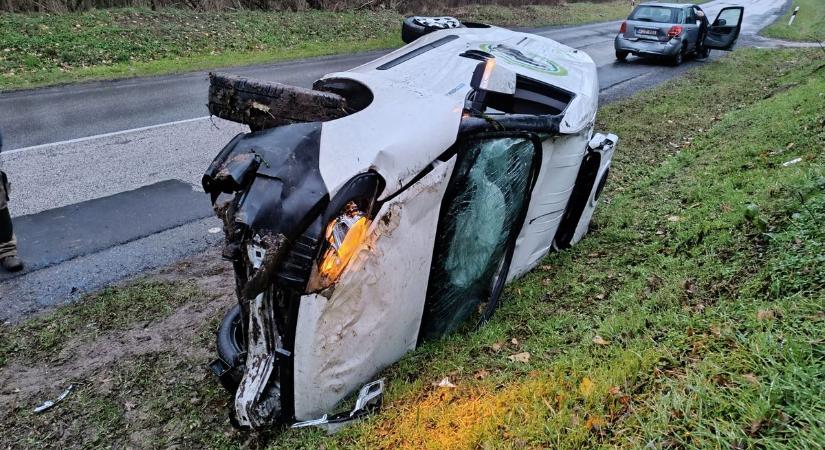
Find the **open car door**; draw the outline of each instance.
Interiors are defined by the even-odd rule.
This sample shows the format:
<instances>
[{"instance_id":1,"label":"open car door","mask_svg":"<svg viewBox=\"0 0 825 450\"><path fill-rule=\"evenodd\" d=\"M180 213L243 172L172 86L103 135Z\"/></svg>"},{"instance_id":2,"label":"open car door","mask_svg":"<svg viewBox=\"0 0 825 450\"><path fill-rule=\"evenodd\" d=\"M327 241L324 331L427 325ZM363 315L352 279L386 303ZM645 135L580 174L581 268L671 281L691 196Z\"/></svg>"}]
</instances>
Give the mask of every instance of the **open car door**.
<instances>
[{"instance_id":1,"label":"open car door","mask_svg":"<svg viewBox=\"0 0 825 450\"><path fill-rule=\"evenodd\" d=\"M710 26L704 41L704 46L710 49L727 50L731 50L735 44L740 33L744 11L744 7L726 7L721 10L714 21Z\"/></svg>"}]
</instances>

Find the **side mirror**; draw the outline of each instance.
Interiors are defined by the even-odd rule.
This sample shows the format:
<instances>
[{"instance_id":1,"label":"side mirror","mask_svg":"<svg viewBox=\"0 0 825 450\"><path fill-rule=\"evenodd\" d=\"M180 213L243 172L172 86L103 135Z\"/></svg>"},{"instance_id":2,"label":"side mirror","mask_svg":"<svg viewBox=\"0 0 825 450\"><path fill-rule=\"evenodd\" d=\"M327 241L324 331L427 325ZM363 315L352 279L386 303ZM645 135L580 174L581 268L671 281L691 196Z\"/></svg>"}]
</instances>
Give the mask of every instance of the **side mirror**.
<instances>
[{"instance_id":1,"label":"side mirror","mask_svg":"<svg viewBox=\"0 0 825 450\"><path fill-rule=\"evenodd\" d=\"M714 25L715 26L725 26L727 22L725 19L718 19Z\"/></svg>"},{"instance_id":2,"label":"side mirror","mask_svg":"<svg viewBox=\"0 0 825 450\"><path fill-rule=\"evenodd\" d=\"M478 64L475 69L470 83L472 88L476 90L508 95L514 95L516 88L516 74L508 69L497 64L495 58L491 58Z\"/></svg>"},{"instance_id":3,"label":"side mirror","mask_svg":"<svg viewBox=\"0 0 825 450\"><path fill-rule=\"evenodd\" d=\"M484 112L487 95L489 93L504 95L513 95L516 90L516 74L506 68L499 66L494 58L490 58L483 62L479 63L475 69L470 84L474 91L471 104L469 105L469 109L476 114L480 114Z\"/></svg>"}]
</instances>

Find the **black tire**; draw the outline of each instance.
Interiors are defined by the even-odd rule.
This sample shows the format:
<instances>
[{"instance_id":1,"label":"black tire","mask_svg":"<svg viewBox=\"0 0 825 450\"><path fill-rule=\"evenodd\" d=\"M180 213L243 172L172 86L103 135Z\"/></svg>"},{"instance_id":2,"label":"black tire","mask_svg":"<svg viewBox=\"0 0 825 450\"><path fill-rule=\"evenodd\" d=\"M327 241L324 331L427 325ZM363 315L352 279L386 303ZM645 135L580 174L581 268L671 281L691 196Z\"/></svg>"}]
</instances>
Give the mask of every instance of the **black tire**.
<instances>
[{"instance_id":1,"label":"black tire","mask_svg":"<svg viewBox=\"0 0 825 450\"><path fill-rule=\"evenodd\" d=\"M236 305L226 313L219 327L216 338L216 344L218 356L222 360L230 367L220 379L223 386L230 392L235 392L240 383L243 376L243 355L245 352L245 346L243 338L242 315L240 305Z\"/></svg>"},{"instance_id":2,"label":"black tire","mask_svg":"<svg viewBox=\"0 0 825 450\"><path fill-rule=\"evenodd\" d=\"M681 65L684 60L686 47L684 45L682 48L677 54L672 57L670 61L671 65L675 67Z\"/></svg>"},{"instance_id":3,"label":"black tire","mask_svg":"<svg viewBox=\"0 0 825 450\"><path fill-rule=\"evenodd\" d=\"M621 62L625 62L627 58L629 54L630 53L626 51L616 50L615 53L616 59Z\"/></svg>"},{"instance_id":4,"label":"black tire","mask_svg":"<svg viewBox=\"0 0 825 450\"><path fill-rule=\"evenodd\" d=\"M402 26L402 30L401 34L403 42L408 44L431 32L450 28L448 27L442 27L426 26L416 22L417 16L412 16L404 19ZM462 27L464 25L458 25Z\"/></svg>"},{"instance_id":5,"label":"black tire","mask_svg":"<svg viewBox=\"0 0 825 450\"><path fill-rule=\"evenodd\" d=\"M712 50L708 48L703 46L701 50L697 52L697 57L700 59L704 59L708 58Z\"/></svg>"}]
</instances>

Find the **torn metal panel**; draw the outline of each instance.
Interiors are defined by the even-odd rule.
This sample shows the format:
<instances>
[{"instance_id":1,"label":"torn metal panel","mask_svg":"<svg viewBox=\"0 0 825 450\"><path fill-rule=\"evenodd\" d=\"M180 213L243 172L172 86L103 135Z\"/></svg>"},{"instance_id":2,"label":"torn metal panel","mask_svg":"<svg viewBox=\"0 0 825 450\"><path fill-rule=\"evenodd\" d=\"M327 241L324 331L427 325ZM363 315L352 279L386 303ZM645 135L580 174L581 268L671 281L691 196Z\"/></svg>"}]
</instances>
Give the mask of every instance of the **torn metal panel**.
<instances>
[{"instance_id":1,"label":"torn metal panel","mask_svg":"<svg viewBox=\"0 0 825 450\"><path fill-rule=\"evenodd\" d=\"M295 419L309 420L329 411L343 398L416 345L427 283L440 204L455 162L453 158L447 162L437 164L431 172L396 198L384 204L370 227L369 237L333 289L303 296L297 322L294 352L295 370L294 377Z\"/></svg>"},{"instance_id":2,"label":"torn metal panel","mask_svg":"<svg viewBox=\"0 0 825 450\"><path fill-rule=\"evenodd\" d=\"M279 417L281 406L281 397L280 386L274 376L277 372L277 352L284 347L276 323L277 296L280 292L272 287L271 279L276 267L283 257L287 241L283 235L272 236L267 235L259 239L259 244L248 246L248 259L255 272L243 288L242 298L251 299L248 312L247 335L247 351L245 372L235 396L236 419L240 425L256 428L273 422Z\"/></svg>"}]
</instances>

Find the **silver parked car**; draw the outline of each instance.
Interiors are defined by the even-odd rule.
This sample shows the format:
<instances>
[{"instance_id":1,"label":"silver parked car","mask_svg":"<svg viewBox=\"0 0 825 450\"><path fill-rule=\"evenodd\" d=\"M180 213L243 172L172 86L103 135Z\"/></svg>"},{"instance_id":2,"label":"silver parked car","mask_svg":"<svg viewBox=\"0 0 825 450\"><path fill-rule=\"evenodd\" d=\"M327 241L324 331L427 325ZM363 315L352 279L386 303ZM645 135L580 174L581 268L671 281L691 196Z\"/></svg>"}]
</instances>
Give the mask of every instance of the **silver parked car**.
<instances>
[{"instance_id":1,"label":"silver parked car","mask_svg":"<svg viewBox=\"0 0 825 450\"><path fill-rule=\"evenodd\" d=\"M644 57L662 57L668 59L673 65L680 65L687 55L692 53L701 58L707 58L711 49L726 50L732 49L740 33L744 7L724 7L714 21L710 24L702 8L694 4L660 3L645 3L636 7L627 19L622 24L614 42L617 60L624 61L629 54Z\"/></svg>"}]
</instances>

